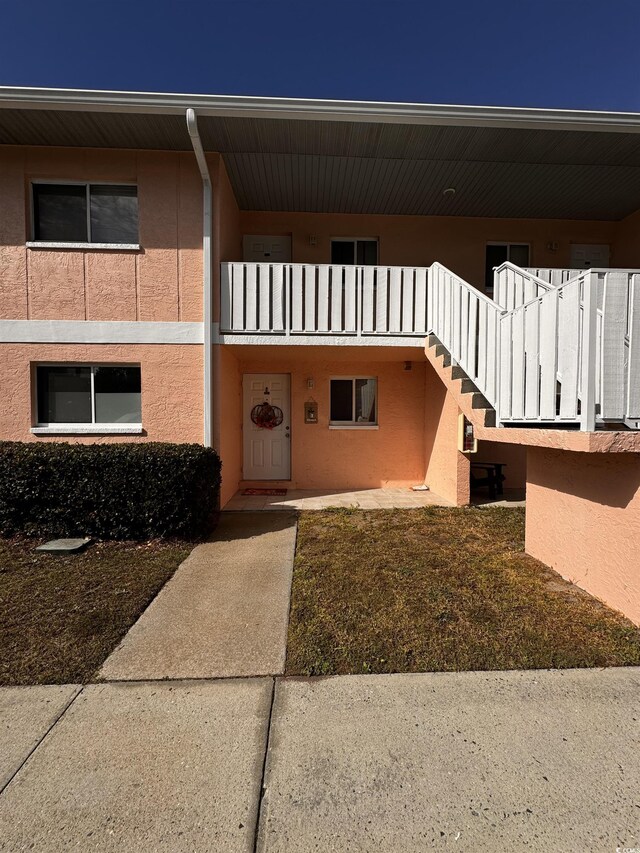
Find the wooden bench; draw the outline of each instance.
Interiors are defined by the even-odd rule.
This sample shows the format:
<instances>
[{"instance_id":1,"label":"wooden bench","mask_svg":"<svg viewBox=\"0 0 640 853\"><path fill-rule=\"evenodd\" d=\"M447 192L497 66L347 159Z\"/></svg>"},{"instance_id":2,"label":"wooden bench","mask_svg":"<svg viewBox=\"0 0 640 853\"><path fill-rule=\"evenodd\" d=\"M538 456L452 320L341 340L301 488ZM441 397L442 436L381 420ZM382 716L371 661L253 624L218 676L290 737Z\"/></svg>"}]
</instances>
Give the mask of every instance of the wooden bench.
<instances>
[{"instance_id":1,"label":"wooden bench","mask_svg":"<svg viewBox=\"0 0 640 853\"><path fill-rule=\"evenodd\" d=\"M470 485L471 489L487 486L490 498L495 498L499 495L503 495L503 484L505 477L501 471L505 467L505 463L487 462L471 462L470 465L471 470L470 475ZM484 476L478 476L474 473L474 469L484 472Z\"/></svg>"}]
</instances>

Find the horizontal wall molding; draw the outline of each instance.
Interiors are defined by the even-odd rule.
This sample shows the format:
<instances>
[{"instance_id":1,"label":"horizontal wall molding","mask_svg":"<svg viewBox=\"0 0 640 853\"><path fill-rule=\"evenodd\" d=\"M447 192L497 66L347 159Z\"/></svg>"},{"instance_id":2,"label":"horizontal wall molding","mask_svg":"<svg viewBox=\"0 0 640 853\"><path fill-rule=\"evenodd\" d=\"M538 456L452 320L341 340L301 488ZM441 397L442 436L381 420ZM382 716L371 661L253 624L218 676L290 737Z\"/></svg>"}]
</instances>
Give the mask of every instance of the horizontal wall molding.
<instances>
[{"instance_id":1,"label":"horizontal wall molding","mask_svg":"<svg viewBox=\"0 0 640 853\"><path fill-rule=\"evenodd\" d=\"M22 343L137 344L203 344L203 323L191 322L110 321L23 320L0 320L0 343Z\"/></svg>"},{"instance_id":2,"label":"horizontal wall molding","mask_svg":"<svg viewBox=\"0 0 640 853\"><path fill-rule=\"evenodd\" d=\"M412 347L424 352L426 335L419 336L361 335L335 334L316 334L312 335L298 334L266 334L257 332L240 334L234 333L220 333L214 337L214 343L221 344L243 345L316 346L343 347Z\"/></svg>"}]
</instances>

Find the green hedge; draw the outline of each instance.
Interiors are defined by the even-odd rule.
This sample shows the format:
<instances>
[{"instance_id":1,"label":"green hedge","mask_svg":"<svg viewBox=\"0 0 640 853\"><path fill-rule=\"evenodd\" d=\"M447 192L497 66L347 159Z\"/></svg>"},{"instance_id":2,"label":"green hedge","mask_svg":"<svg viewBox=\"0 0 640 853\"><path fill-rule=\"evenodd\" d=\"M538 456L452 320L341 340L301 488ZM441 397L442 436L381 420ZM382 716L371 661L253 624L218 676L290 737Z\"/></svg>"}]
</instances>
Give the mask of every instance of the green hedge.
<instances>
[{"instance_id":1,"label":"green hedge","mask_svg":"<svg viewBox=\"0 0 640 853\"><path fill-rule=\"evenodd\" d=\"M218 508L221 464L216 451L194 444L138 443L90 444L0 442L0 534L7 536L16 535L62 537L91 536L103 539L123 539L142 540L164 537L196 538L206 535L214 527Z\"/></svg>"}]
</instances>

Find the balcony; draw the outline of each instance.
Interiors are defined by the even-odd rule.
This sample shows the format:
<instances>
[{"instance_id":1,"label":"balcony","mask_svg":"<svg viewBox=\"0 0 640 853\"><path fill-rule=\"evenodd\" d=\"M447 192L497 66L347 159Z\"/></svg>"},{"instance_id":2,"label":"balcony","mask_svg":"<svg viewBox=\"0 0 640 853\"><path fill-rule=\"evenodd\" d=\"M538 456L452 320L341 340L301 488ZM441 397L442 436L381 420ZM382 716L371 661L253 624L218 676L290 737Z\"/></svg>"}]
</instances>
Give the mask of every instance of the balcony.
<instances>
[{"instance_id":1,"label":"balcony","mask_svg":"<svg viewBox=\"0 0 640 853\"><path fill-rule=\"evenodd\" d=\"M428 330L428 267L412 267L247 263L221 264L221 305L220 340L224 343L254 343L411 346L421 347Z\"/></svg>"}]
</instances>

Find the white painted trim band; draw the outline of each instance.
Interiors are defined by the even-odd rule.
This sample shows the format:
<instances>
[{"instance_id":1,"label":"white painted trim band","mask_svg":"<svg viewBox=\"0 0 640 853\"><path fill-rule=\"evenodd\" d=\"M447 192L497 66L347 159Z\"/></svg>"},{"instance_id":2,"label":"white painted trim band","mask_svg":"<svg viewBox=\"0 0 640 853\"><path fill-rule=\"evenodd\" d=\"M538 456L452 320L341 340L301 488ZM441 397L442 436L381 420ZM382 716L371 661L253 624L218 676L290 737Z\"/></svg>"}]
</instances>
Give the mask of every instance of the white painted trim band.
<instances>
[{"instance_id":1,"label":"white painted trim band","mask_svg":"<svg viewBox=\"0 0 640 853\"><path fill-rule=\"evenodd\" d=\"M118 251L139 251L141 248L140 244L94 243L96 242L74 242L52 241L26 241L26 247L32 249L46 249L81 250Z\"/></svg>"},{"instance_id":2,"label":"white painted trim band","mask_svg":"<svg viewBox=\"0 0 640 853\"><path fill-rule=\"evenodd\" d=\"M198 322L103 321L27 320L0 320L0 343L51 343L58 344L69 343L94 344L203 344L203 325Z\"/></svg>"},{"instance_id":3,"label":"white painted trim band","mask_svg":"<svg viewBox=\"0 0 640 853\"><path fill-rule=\"evenodd\" d=\"M230 345L267 345L288 346L292 345L307 346L363 347L414 347L423 353L427 335L416 336L358 335L335 334L319 335L306 335L266 334L257 332L246 334L230 334L220 333L214 339L214 343Z\"/></svg>"},{"instance_id":4,"label":"white painted trim band","mask_svg":"<svg viewBox=\"0 0 640 853\"><path fill-rule=\"evenodd\" d=\"M31 427L30 432L35 435L139 435L143 433L143 428L141 424L130 424L126 426L90 424L86 425L79 424L77 425L52 425Z\"/></svg>"}]
</instances>

